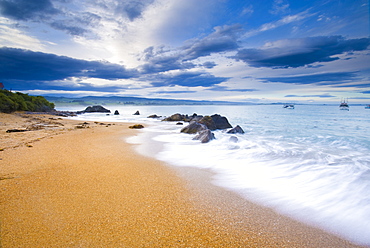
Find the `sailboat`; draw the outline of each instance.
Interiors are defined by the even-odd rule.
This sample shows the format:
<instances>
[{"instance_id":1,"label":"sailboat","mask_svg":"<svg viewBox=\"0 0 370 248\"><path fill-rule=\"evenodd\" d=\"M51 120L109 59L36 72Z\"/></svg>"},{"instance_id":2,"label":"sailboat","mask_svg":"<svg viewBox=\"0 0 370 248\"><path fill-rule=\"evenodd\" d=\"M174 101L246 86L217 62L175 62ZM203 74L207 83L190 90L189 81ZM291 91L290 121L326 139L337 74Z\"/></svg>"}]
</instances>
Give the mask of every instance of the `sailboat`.
<instances>
[{"instance_id":1,"label":"sailboat","mask_svg":"<svg viewBox=\"0 0 370 248\"><path fill-rule=\"evenodd\" d=\"M339 105L340 110L345 110L349 111L348 98L347 101L343 98L341 101L340 106Z\"/></svg>"}]
</instances>

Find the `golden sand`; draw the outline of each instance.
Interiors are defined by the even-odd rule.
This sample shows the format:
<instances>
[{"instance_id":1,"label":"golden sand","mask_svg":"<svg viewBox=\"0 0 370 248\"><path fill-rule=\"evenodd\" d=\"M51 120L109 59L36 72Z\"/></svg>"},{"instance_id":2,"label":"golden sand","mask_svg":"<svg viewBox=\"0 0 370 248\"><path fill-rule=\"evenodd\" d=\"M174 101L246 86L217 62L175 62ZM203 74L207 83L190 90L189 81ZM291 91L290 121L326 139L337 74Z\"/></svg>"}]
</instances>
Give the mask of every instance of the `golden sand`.
<instances>
[{"instance_id":1,"label":"golden sand","mask_svg":"<svg viewBox=\"0 0 370 248\"><path fill-rule=\"evenodd\" d=\"M319 230L299 223L277 214L270 210L250 203L229 192L213 186L209 182L208 172L193 170L175 170L158 161L136 154L134 146L126 143L125 138L135 134L136 130L128 129L129 124L121 123L100 123L88 122L89 124L47 116L25 116L0 114L0 199L1 247L251 247L357 247L348 242ZM5 133L8 128L23 128L38 123L43 126L33 131L18 133Z\"/></svg>"}]
</instances>

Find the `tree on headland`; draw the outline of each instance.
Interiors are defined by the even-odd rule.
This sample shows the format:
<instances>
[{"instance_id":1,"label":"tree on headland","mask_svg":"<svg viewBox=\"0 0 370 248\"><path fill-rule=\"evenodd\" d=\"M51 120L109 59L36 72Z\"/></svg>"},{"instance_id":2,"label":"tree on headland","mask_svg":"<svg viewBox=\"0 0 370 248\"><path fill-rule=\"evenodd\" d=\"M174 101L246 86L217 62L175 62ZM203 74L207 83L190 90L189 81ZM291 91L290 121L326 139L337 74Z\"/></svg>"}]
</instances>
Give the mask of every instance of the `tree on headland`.
<instances>
[{"instance_id":1,"label":"tree on headland","mask_svg":"<svg viewBox=\"0 0 370 248\"><path fill-rule=\"evenodd\" d=\"M48 112L53 111L55 107L54 103L48 102L44 97L40 96L29 96L28 94L24 94L19 92L14 93L4 89L0 89L0 112L11 113L16 111L20 111L43 112Z\"/></svg>"}]
</instances>

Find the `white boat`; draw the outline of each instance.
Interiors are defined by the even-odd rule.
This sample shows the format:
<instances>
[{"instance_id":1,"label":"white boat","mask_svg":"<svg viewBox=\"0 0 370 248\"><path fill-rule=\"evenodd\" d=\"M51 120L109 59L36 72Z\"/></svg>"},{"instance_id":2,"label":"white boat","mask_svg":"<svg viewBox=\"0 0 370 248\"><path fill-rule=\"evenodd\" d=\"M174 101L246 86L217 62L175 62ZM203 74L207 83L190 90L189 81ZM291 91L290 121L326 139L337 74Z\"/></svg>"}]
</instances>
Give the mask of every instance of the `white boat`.
<instances>
[{"instance_id":1,"label":"white boat","mask_svg":"<svg viewBox=\"0 0 370 248\"><path fill-rule=\"evenodd\" d=\"M349 111L348 98L347 101L344 99L342 99L339 107L341 111L342 110L346 110Z\"/></svg>"},{"instance_id":2,"label":"white boat","mask_svg":"<svg viewBox=\"0 0 370 248\"><path fill-rule=\"evenodd\" d=\"M283 106L283 108L290 109L294 109L295 108L294 104L287 104Z\"/></svg>"}]
</instances>

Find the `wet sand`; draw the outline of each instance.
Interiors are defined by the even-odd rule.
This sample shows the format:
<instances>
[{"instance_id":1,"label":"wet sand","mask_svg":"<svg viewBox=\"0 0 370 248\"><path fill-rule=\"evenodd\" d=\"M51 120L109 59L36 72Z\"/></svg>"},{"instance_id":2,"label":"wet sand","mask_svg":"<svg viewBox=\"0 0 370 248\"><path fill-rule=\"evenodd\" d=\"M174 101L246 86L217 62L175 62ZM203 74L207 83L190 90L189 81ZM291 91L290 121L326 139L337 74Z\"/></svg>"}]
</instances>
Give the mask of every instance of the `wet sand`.
<instances>
[{"instance_id":1,"label":"wet sand","mask_svg":"<svg viewBox=\"0 0 370 248\"><path fill-rule=\"evenodd\" d=\"M176 169L163 163L136 153L134 145L125 143L125 139L138 131L127 128L132 124L118 123L83 123L50 116L25 116L0 114L0 201L1 247L359 247L335 236L292 220L266 208L251 203L232 193L210 184L210 172L192 169ZM10 128L24 128L28 125L42 123L38 129L20 133L5 133Z\"/></svg>"}]
</instances>

